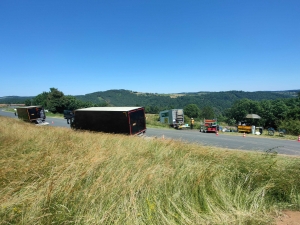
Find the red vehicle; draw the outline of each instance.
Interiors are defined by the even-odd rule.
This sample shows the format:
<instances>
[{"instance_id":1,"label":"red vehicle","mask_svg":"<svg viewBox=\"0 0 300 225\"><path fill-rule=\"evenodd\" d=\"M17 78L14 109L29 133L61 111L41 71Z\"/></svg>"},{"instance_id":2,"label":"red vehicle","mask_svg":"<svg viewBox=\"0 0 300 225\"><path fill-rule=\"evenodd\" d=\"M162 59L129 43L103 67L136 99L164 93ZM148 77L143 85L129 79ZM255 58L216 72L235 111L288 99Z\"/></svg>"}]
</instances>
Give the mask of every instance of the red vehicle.
<instances>
[{"instance_id":1,"label":"red vehicle","mask_svg":"<svg viewBox=\"0 0 300 225\"><path fill-rule=\"evenodd\" d=\"M216 133L218 131L219 127L217 123L217 119L204 119L204 123L201 127L200 130L200 132L207 133Z\"/></svg>"}]
</instances>

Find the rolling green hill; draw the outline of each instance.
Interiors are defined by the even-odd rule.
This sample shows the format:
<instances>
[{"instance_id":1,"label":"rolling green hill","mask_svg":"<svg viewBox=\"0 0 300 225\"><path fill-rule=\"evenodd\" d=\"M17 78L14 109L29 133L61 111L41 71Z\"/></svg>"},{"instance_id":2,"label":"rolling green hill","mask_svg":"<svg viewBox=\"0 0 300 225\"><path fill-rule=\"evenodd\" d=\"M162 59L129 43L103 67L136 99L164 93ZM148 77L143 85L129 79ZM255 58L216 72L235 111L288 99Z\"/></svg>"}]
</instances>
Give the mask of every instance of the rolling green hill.
<instances>
[{"instance_id":1,"label":"rolling green hill","mask_svg":"<svg viewBox=\"0 0 300 225\"><path fill-rule=\"evenodd\" d=\"M189 104L196 104L201 109L207 106L212 107L217 115L223 113L226 109L230 108L235 101L242 99L248 99L256 101L294 98L300 90L272 91L263 91L251 92L237 91L215 92L199 92L177 93L169 94L147 93L138 92L122 89L117 90L112 90L102 91L81 95L75 95L74 97L84 102L90 102L99 105L122 106L144 106L151 110L147 111L157 112L161 110L173 108L183 108ZM23 103L27 100L35 97L6 96L8 97L0 97L0 104L10 104Z\"/></svg>"},{"instance_id":2,"label":"rolling green hill","mask_svg":"<svg viewBox=\"0 0 300 225\"><path fill-rule=\"evenodd\" d=\"M29 99L32 99L36 96L28 96L24 97L20 96L3 96L5 97L0 97L0 104L24 104L25 101Z\"/></svg>"},{"instance_id":3,"label":"rolling green hill","mask_svg":"<svg viewBox=\"0 0 300 225\"><path fill-rule=\"evenodd\" d=\"M189 104L196 104L201 109L207 106L213 107L216 113L221 112L230 107L237 100L246 98L252 100L258 101L263 100L272 100L284 98L292 98L297 95L297 90L291 91L281 91L277 92L269 91L249 92L239 91L213 92L178 93L172 94L143 93L141 93L122 89L120 90L111 90L100 92L96 92L84 95L74 96L79 100L92 102L96 104L101 104L106 103L113 106L141 106L156 107L160 110L172 108L183 108Z\"/></svg>"}]
</instances>

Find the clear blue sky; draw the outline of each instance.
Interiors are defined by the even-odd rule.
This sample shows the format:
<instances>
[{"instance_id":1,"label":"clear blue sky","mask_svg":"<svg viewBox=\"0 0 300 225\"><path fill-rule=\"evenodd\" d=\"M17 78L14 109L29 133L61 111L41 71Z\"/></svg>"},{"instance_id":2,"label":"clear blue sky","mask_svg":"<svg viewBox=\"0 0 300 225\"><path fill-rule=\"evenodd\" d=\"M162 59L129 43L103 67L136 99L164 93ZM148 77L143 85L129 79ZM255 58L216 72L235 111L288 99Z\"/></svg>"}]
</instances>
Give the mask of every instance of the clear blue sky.
<instances>
[{"instance_id":1,"label":"clear blue sky","mask_svg":"<svg viewBox=\"0 0 300 225\"><path fill-rule=\"evenodd\" d=\"M143 92L164 93L241 90L246 91L279 90L300 89L300 0L238 0L234 1L220 0L192 0L188 1L168 0L111 0L107 1L97 0L53 0L49 1L33 0L20 1L14 0L0 0L0 77L1 83L0 96L33 96L50 91L51 87L57 88L66 95L78 95L113 89L123 89Z\"/></svg>"}]
</instances>

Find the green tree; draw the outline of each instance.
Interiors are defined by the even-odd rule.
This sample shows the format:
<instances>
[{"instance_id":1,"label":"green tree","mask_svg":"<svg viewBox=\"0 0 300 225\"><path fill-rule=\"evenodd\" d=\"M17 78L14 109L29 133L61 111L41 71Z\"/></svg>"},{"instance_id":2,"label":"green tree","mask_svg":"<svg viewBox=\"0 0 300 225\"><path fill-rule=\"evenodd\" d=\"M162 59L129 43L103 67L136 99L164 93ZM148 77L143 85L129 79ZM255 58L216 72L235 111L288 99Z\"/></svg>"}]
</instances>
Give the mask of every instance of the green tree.
<instances>
[{"instance_id":1,"label":"green tree","mask_svg":"<svg viewBox=\"0 0 300 225\"><path fill-rule=\"evenodd\" d=\"M247 99L243 99L241 100L235 101L232 107L227 111L227 117L233 119L234 119L238 122L240 121L244 121L246 115L249 114L258 114L258 113L260 110L260 106L258 102L256 101L251 100Z\"/></svg>"},{"instance_id":2,"label":"green tree","mask_svg":"<svg viewBox=\"0 0 300 225\"><path fill-rule=\"evenodd\" d=\"M66 101L66 99L63 99L64 95L63 92L62 92L55 88L50 88L50 91L48 95L47 102L47 106L50 112L51 111L53 113L62 113L65 107Z\"/></svg>"},{"instance_id":3,"label":"green tree","mask_svg":"<svg viewBox=\"0 0 300 225\"><path fill-rule=\"evenodd\" d=\"M59 111L58 109L57 112L62 113L64 109L73 110L81 108L93 107L96 105L90 102L84 102L79 100L72 96L68 95L69 96L62 96L60 99Z\"/></svg>"},{"instance_id":4,"label":"green tree","mask_svg":"<svg viewBox=\"0 0 300 225\"><path fill-rule=\"evenodd\" d=\"M273 105L273 113L276 118L280 120L285 119L287 115L288 111L288 108L284 102L285 101L280 100L276 100L272 103Z\"/></svg>"},{"instance_id":5,"label":"green tree","mask_svg":"<svg viewBox=\"0 0 300 225\"><path fill-rule=\"evenodd\" d=\"M287 133L288 134L295 135L299 135L300 133L300 120L286 119L287 120L279 121L278 124L278 128L281 129L285 129Z\"/></svg>"},{"instance_id":6,"label":"green tree","mask_svg":"<svg viewBox=\"0 0 300 225\"><path fill-rule=\"evenodd\" d=\"M289 107L288 105L289 108L287 116L288 119L291 119L300 120L300 97L296 99L292 99L289 103Z\"/></svg>"},{"instance_id":7,"label":"green tree","mask_svg":"<svg viewBox=\"0 0 300 225\"><path fill-rule=\"evenodd\" d=\"M275 122L276 118L273 112L274 111L273 109L274 105L273 105L272 101L269 100L265 100L260 102L260 109L259 113L258 113L261 118L259 122L260 125L264 127L273 127L275 126Z\"/></svg>"},{"instance_id":8,"label":"green tree","mask_svg":"<svg viewBox=\"0 0 300 225\"><path fill-rule=\"evenodd\" d=\"M26 106L30 106L31 104L31 100L30 99L26 99L24 103Z\"/></svg>"},{"instance_id":9,"label":"green tree","mask_svg":"<svg viewBox=\"0 0 300 225\"><path fill-rule=\"evenodd\" d=\"M199 117L201 113L201 112L197 105L195 104L190 104L184 107L184 114L191 118L191 117L195 118L199 118Z\"/></svg>"},{"instance_id":10,"label":"green tree","mask_svg":"<svg viewBox=\"0 0 300 225\"><path fill-rule=\"evenodd\" d=\"M209 106L205 106L202 110L201 116L203 117L201 118L211 119L215 118L215 114L213 108Z\"/></svg>"},{"instance_id":11,"label":"green tree","mask_svg":"<svg viewBox=\"0 0 300 225\"><path fill-rule=\"evenodd\" d=\"M157 106L150 106L150 113L158 114L160 110Z\"/></svg>"},{"instance_id":12,"label":"green tree","mask_svg":"<svg viewBox=\"0 0 300 225\"><path fill-rule=\"evenodd\" d=\"M49 93L48 92L44 92L36 96L33 100L33 104L36 105L41 105L45 108L47 108L47 104L48 96Z\"/></svg>"},{"instance_id":13,"label":"green tree","mask_svg":"<svg viewBox=\"0 0 300 225\"><path fill-rule=\"evenodd\" d=\"M145 106L145 111L146 113L150 113L150 106Z\"/></svg>"}]
</instances>

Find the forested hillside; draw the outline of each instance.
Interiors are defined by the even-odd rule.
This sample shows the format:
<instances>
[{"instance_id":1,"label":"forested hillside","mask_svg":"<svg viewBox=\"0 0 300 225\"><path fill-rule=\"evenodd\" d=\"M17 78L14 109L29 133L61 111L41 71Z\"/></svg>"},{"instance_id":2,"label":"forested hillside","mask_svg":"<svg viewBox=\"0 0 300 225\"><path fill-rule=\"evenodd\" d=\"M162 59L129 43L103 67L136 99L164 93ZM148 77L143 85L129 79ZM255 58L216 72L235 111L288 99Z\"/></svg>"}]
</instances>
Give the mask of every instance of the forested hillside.
<instances>
[{"instance_id":1,"label":"forested hillside","mask_svg":"<svg viewBox=\"0 0 300 225\"><path fill-rule=\"evenodd\" d=\"M26 100L30 100L34 98L36 96L28 96L24 97L18 96L3 96L5 97L0 97L0 104L24 104Z\"/></svg>"},{"instance_id":2,"label":"forested hillside","mask_svg":"<svg viewBox=\"0 0 300 225\"><path fill-rule=\"evenodd\" d=\"M259 114L262 119L257 121L255 125L284 129L290 134L297 135L300 133L300 91L272 92L268 91L254 92L233 91L221 92L209 92L187 93L169 94L141 93L125 90L112 90L101 92L97 92L80 96L73 96L67 95L55 88L50 88L50 92L44 92L32 98L20 97L16 97L0 98L4 103L8 104L25 103L25 105L41 105L53 113L63 113L64 109L71 110L88 107L101 106L144 106L146 113L152 113L156 114L165 109L180 108L184 108L186 116L196 118L213 118L217 117L219 122L224 121L231 125L235 125L239 121L243 120L248 113L252 113Z\"/></svg>"},{"instance_id":3,"label":"forested hillside","mask_svg":"<svg viewBox=\"0 0 300 225\"><path fill-rule=\"evenodd\" d=\"M265 91L255 92L234 91L220 92L206 92L188 93L168 94L146 93L140 93L127 90L108 90L110 91L97 92L85 95L75 96L78 99L82 101L88 101L97 104L105 104L113 106L143 106L147 107L147 111L154 112L166 109L175 108L183 108L187 105L192 104L196 104L201 109L208 106L212 107L216 114L222 113L225 109L230 108L235 101L242 99L248 99L257 101L266 100L271 100L287 98L291 98L297 95L296 91L278 92Z\"/></svg>"},{"instance_id":4,"label":"forested hillside","mask_svg":"<svg viewBox=\"0 0 300 225\"><path fill-rule=\"evenodd\" d=\"M88 102L100 106L142 106L146 107L146 112L155 113L165 109L178 108L183 108L190 104L196 104L201 109L208 107L212 107L216 115L223 114L225 110L231 107L236 100L247 99L256 101L282 99L290 98L294 98L299 90L277 91L267 91L251 92L237 91L215 92L205 92L185 93L169 94L147 93L143 93L122 89L116 90L101 91L83 95L71 96L83 102ZM29 102L33 100L33 104L37 104L35 97L29 96L30 97L9 96L0 98L0 104L13 104Z\"/></svg>"}]
</instances>

